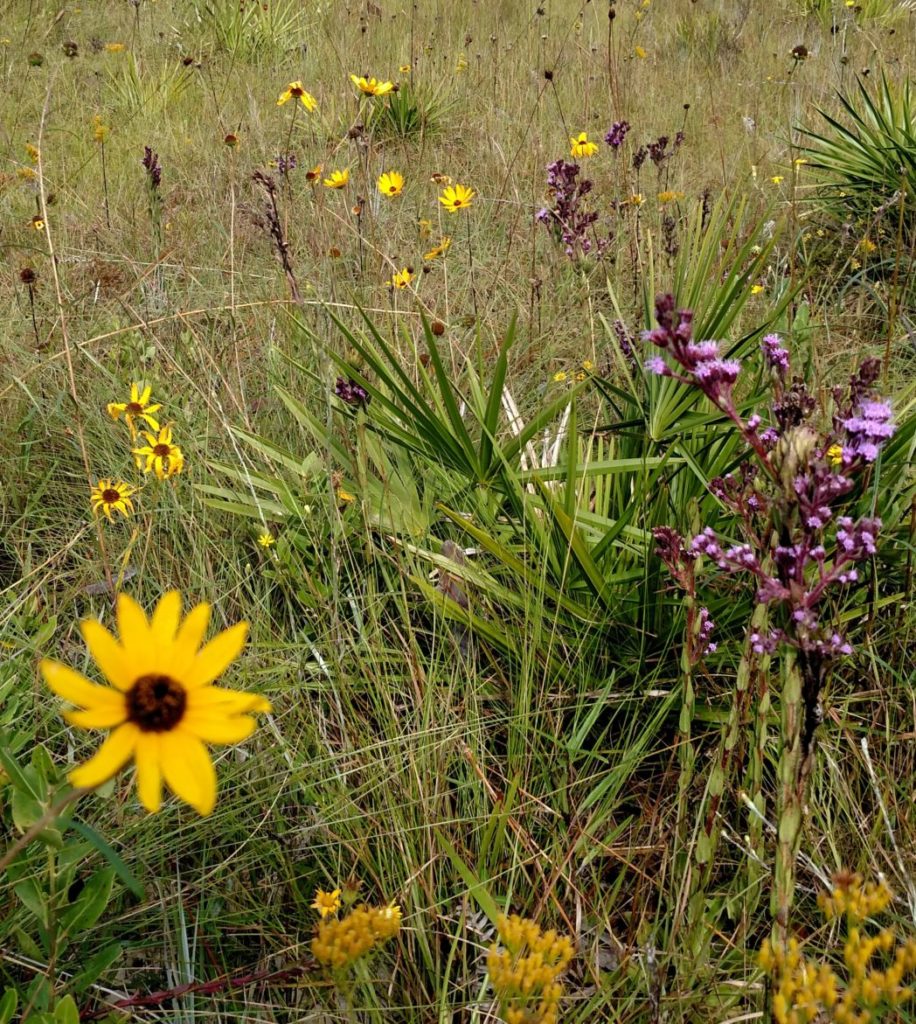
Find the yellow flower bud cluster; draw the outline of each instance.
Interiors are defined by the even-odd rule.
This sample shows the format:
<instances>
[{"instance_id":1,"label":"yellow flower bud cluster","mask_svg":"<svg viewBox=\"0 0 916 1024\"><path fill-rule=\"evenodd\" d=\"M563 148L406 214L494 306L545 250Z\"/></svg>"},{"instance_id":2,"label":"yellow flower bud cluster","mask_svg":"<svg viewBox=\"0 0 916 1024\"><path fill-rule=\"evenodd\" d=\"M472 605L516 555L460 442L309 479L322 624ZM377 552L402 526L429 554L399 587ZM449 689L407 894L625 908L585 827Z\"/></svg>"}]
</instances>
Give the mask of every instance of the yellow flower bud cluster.
<instances>
[{"instance_id":1,"label":"yellow flower bud cluster","mask_svg":"<svg viewBox=\"0 0 916 1024\"><path fill-rule=\"evenodd\" d=\"M554 930L542 931L534 921L515 915L501 915L496 922L500 943L494 943L488 951L487 966L492 986L499 1002L505 1024L556 1024L558 1006L563 994L563 985L557 980L574 957L575 949L570 937L558 935Z\"/></svg>"},{"instance_id":2,"label":"yellow flower bud cluster","mask_svg":"<svg viewBox=\"0 0 916 1024\"><path fill-rule=\"evenodd\" d=\"M859 923L887 909L893 897L885 884L865 884L854 874L838 882L831 893L821 895L818 902L827 920L845 917L847 935L842 951L845 970L842 976L826 964L815 964L806 960L796 939L791 937L784 947L765 941L759 953L758 963L773 979L772 1014L777 1024L800 1024L804 1022L828 1020L840 1024L875 1024L885 1018L882 1010L896 1007L914 997L914 988L905 984L905 979L916 974L916 937L899 943L894 928L886 928L876 933L863 930Z\"/></svg>"},{"instance_id":3,"label":"yellow flower bud cluster","mask_svg":"<svg viewBox=\"0 0 916 1024\"><path fill-rule=\"evenodd\" d=\"M343 918L328 918L319 922L316 935L311 944L312 953L319 963L334 970L342 970L367 953L387 940L397 935L400 929L402 914L400 907L390 904L383 907L358 906Z\"/></svg>"}]
</instances>

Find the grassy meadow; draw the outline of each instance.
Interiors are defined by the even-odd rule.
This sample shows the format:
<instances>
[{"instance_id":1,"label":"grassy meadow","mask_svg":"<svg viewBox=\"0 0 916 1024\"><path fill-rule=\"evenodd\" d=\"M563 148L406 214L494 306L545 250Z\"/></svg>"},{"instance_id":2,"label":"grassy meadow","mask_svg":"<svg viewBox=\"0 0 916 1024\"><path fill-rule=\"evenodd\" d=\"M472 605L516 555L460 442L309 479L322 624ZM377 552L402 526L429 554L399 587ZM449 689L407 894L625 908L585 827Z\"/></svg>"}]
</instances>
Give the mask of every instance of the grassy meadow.
<instances>
[{"instance_id":1,"label":"grassy meadow","mask_svg":"<svg viewBox=\"0 0 916 1024\"><path fill-rule=\"evenodd\" d=\"M916 5L905 0L466 0L82 0L8 0L0 27L0 1024L78 1024L79 1020L531 1024L916 1021L916 620L912 607L916 527L916 115Z\"/></svg>"}]
</instances>

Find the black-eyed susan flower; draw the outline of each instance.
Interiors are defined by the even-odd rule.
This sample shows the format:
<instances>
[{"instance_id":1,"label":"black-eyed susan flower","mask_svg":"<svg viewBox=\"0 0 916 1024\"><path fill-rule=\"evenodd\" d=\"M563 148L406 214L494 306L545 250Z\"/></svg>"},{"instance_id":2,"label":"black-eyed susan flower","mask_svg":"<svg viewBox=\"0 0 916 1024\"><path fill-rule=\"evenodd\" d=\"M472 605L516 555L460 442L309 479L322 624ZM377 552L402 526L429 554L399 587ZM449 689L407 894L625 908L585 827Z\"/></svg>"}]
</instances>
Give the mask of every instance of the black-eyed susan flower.
<instances>
[{"instance_id":1,"label":"black-eyed susan flower","mask_svg":"<svg viewBox=\"0 0 916 1024\"><path fill-rule=\"evenodd\" d=\"M336 913L341 908L341 889L338 888L330 892L326 892L318 889L311 907L317 911L321 918L325 918L327 915Z\"/></svg>"},{"instance_id":2,"label":"black-eyed susan flower","mask_svg":"<svg viewBox=\"0 0 916 1024\"><path fill-rule=\"evenodd\" d=\"M466 208L470 206L476 193L470 188L461 184L457 184L445 188L439 197L439 201L448 211L453 213Z\"/></svg>"},{"instance_id":3,"label":"black-eyed susan flower","mask_svg":"<svg viewBox=\"0 0 916 1024\"><path fill-rule=\"evenodd\" d=\"M405 267L400 271L396 272L386 284L388 287L399 290L407 288L415 276L409 267Z\"/></svg>"},{"instance_id":4,"label":"black-eyed susan flower","mask_svg":"<svg viewBox=\"0 0 916 1024\"><path fill-rule=\"evenodd\" d=\"M364 94L378 97L386 95L394 91L394 84L390 81L380 81L373 77L359 76L351 73L350 78L354 85Z\"/></svg>"},{"instance_id":5,"label":"black-eyed susan flower","mask_svg":"<svg viewBox=\"0 0 916 1024\"><path fill-rule=\"evenodd\" d=\"M592 156L597 152L599 147L595 142L589 141L586 132L582 132L575 136L570 138L570 151L572 156L577 159Z\"/></svg>"},{"instance_id":6,"label":"black-eyed susan flower","mask_svg":"<svg viewBox=\"0 0 916 1024\"><path fill-rule=\"evenodd\" d=\"M135 382L131 384L130 400L123 403L108 403L107 412L116 421L123 415L133 438L136 436L135 420L142 420L154 431L160 430L159 423L152 414L156 412L161 408L161 404L150 404L151 386L146 386L141 393L139 384Z\"/></svg>"},{"instance_id":7,"label":"black-eyed susan flower","mask_svg":"<svg viewBox=\"0 0 916 1024\"><path fill-rule=\"evenodd\" d=\"M404 184L404 178L398 171L390 171L381 174L378 180L378 190L384 195L393 197L400 195L403 190Z\"/></svg>"},{"instance_id":8,"label":"black-eyed susan flower","mask_svg":"<svg viewBox=\"0 0 916 1024\"><path fill-rule=\"evenodd\" d=\"M94 514L104 514L108 520L112 522L112 513L116 512L127 518L133 511L133 505L130 497L136 492L135 488L122 481L115 482L108 478L102 478L91 488L90 501Z\"/></svg>"},{"instance_id":9,"label":"black-eyed susan flower","mask_svg":"<svg viewBox=\"0 0 916 1024\"><path fill-rule=\"evenodd\" d=\"M320 163L315 165L306 171L305 177L307 182L315 183L319 180L323 170L323 164Z\"/></svg>"},{"instance_id":10,"label":"black-eyed susan flower","mask_svg":"<svg viewBox=\"0 0 916 1024\"><path fill-rule=\"evenodd\" d=\"M304 87L301 81L296 81L290 83L277 100L277 105L283 105L289 101L298 99L309 112L314 111L318 105L316 100Z\"/></svg>"},{"instance_id":11,"label":"black-eyed susan flower","mask_svg":"<svg viewBox=\"0 0 916 1024\"><path fill-rule=\"evenodd\" d=\"M160 809L163 780L175 795L206 816L214 809L217 791L215 769L205 744L235 744L247 738L256 727L252 712L269 712L270 704L263 696L219 688L211 685L241 653L249 625L241 621L200 647L210 619L210 605L199 604L181 621L182 595L173 590L162 597L149 620L140 606L126 594L118 594L117 611L119 641L95 619L81 622L82 636L110 687L97 685L67 665L44 658L39 666L49 689L80 710L64 712L68 721L79 728L112 730L95 755L68 774L69 781L77 788L94 788L114 777L132 757L136 761L139 802L152 814Z\"/></svg>"},{"instance_id":12,"label":"black-eyed susan flower","mask_svg":"<svg viewBox=\"0 0 916 1024\"><path fill-rule=\"evenodd\" d=\"M346 187L349 181L349 169L333 170L328 177L323 179L323 183L326 187L334 189L342 189Z\"/></svg>"},{"instance_id":13,"label":"black-eyed susan flower","mask_svg":"<svg viewBox=\"0 0 916 1024\"><path fill-rule=\"evenodd\" d=\"M179 447L172 444L172 431L170 426L160 428L157 435L144 431L147 445L133 450L137 466L147 473L153 471L160 481L181 473L184 463L184 457Z\"/></svg>"},{"instance_id":14,"label":"black-eyed susan flower","mask_svg":"<svg viewBox=\"0 0 916 1024\"><path fill-rule=\"evenodd\" d=\"M431 261L445 254L451 246L452 240L450 236L445 236L437 246L426 252L423 256L424 260Z\"/></svg>"},{"instance_id":15,"label":"black-eyed susan flower","mask_svg":"<svg viewBox=\"0 0 916 1024\"><path fill-rule=\"evenodd\" d=\"M35 214L31 219L31 224L34 229L41 232L44 228L45 224L43 217L39 214Z\"/></svg>"}]
</instances>

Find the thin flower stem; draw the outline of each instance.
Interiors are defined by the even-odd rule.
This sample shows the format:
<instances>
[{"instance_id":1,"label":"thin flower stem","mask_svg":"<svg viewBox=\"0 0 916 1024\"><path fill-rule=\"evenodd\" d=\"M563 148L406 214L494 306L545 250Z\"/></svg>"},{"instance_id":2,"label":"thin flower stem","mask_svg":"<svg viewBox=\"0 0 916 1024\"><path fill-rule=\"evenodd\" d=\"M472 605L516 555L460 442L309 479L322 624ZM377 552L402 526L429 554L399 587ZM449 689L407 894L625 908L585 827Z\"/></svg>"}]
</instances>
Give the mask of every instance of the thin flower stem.
<instances>
[{"instance_id":1,"label":"thin flower stem","mask_svg":"<svg viewBox=\"0 0 916 1024\"><path fill-rule=\"evenodd\" d=\"M473 263L473 256L470 217L466 217L468 245L469 273L470 285L475 319L475 323L478 319L478 312L476 290Z\"/></svg>"}]
</instances>

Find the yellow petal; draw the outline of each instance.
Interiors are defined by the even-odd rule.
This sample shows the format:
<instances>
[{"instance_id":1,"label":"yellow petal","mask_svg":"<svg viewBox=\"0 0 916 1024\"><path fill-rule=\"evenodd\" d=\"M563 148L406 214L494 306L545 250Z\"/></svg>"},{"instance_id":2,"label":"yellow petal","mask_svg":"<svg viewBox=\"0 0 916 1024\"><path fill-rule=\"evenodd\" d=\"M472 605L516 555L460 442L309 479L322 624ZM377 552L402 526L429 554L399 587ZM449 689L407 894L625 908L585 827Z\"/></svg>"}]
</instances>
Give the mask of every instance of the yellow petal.
<instances>
[{"instance_id":1,"label":"yellow petal","mask_svg":"<svg viewBox=\"0 0 916 1024\"><path fill-rule=\"evenodd\" d=\"M93 788L112 778L130 758L134 751L140 732L137 726L131 723L125 723L110 734L98 751L89 761L69 773L68 778L76 788Z\"/></svg>"},{"instance_id":2,"label":"yellow petal","mask_svg":"<svg viewBox=\"0 0 916 1024\"><path fill-rule=\"evenodd\" d=\"M153 639L145 613L136 601L122 591L118 596L116 614L121 644L137 678L148 670L153 643Z\"/></svg>"},{"instance_id":3,"label":"yellow petal","mask_svg":"<svg viewBox=\"0 0 916 1024\"><path fill-rule=\"evenodd\" d=\"M160 809L162 778L160 733L141 732L137 744L135 757L137 768L138 796L141 803L148 812L155 813Z\"/></svg>"},{"instance_id":4,"label":"yellow petal","mask_svg":"<svg viewBox=\"0 0 916 1024\"><path fill-rule=\"evenodd\" d=\"M178 729L160 734L161 754L161 765L165 781L174 794L196 809L201 815L206 816L212 812L216 798L216 775L212 761L203 743L195 737Z\"/></svg>"},{"instance_id":5,"label":"yellow petal","mask_svg":"<svg viewBox=\"0 0 916 1024\"><path fill-rule=\"evenodd\" d=\"M154 639L154 643L160 648L171 648L174 642L181 616L181 595L179 591L173 590L168 592L162 597L153 613L151 621L151 629Z\"/></svg>"},{"instance_id":6,"label":"yellow petal","mask_svg":"<svg viewBox=\"0 0 916 1024\"><path fill-rule=\"evenodd\" d=\"M40 662L40 669L50 689L56 694L76 706L95 710L114 707L124 708L124 697L119 691L91 683L80 673L64 664L45 659Z\"/></svg>"},{"instance_id":7,"label":"yellow petal","mask_svg":"<svg viewBox=\"0 0 916 1024\"><path fill-rule=\"evenodd\" d=\"M250 737L256 726L256 721L248 715L225 717L209 712L186 713L181 722L181 728L206 743L225 744L238 743Z\"/></svg>"},{"instance_id":8,"label":"yellow petal","mask_svg":"<svg viewBox=\"0 0 916 1024\"><path fill-rule=\"evenodd\" d=\"M245 713L263 712L271 712L270 702L259 694L236 691L213 686L204 686L190 691L187 696L187 713L196 715L202 713L222 715L235 715Z\"/></svg>"},{"instance_id":9,"label":"yellow petal","mask_svg":"<svg viewBox=\"0 0 916 1024\"><path fill-rule=\"evenodd\" d=\"M238 656L245 642L249 623L242 621L220 633L203 647L180 680L190 689L206 685L216 679Z\"/></svg>"},{"instance_id":10,"label":"yellow petal","mask_svg":"<svg viewBox=\"0 0 916 1024\"><path fill-rule=\"evenodd\" d=\"M131 384L131 389L130 393L131 397L131 403L138 403L139 399L139 385L135 382Z\"/></svg>"},{"instance_id":11,"label":"yellow petal","mask_svg":"<svg viewBox=\"0 0 916 1024\"><path fill-rule=\"evenodd\" d=\"M209 623L211 611L211 606L204 602L194 607L185 618L178 629L173 650L171 670L180 673L186 668L190 666L201 645Z\"/></svg>"},{"instance_id":12,"label":"yellow petal","mask_svg":"<svg viewBox=\"0 0 916 1024\"><path fill-rule=\"evenodd\" d=\"M151 386L147 385L138 400L138 404L142 406L146 406L148 402L151 395Z\"/></svg>"},{"instance_id":13,"label":"yellow petal","mask_svg":"<svg viewBox=\"0 0 916 1024\"><path fill-rule=\"evenodd\" d=\"M120 690L127 690L137 677L124 650L111 633L96 620L83 620L80 625L82 635L92 657L107 679Z\"/></svg>"},{"instance_id":14,"label":"yellow petal","mask_svg":"<svg viewBox=\"0 0 916 1024\"><path fill-rule=\"evenodd\" d=\"M88 729L95 729L99 728L110 729L120 725L126 721L127 717L126 703L122 697L120 706L95 707L89 710L73 711L63 711L63 717L71 724L79 728Z\"/></svg>"}]
</instances>

